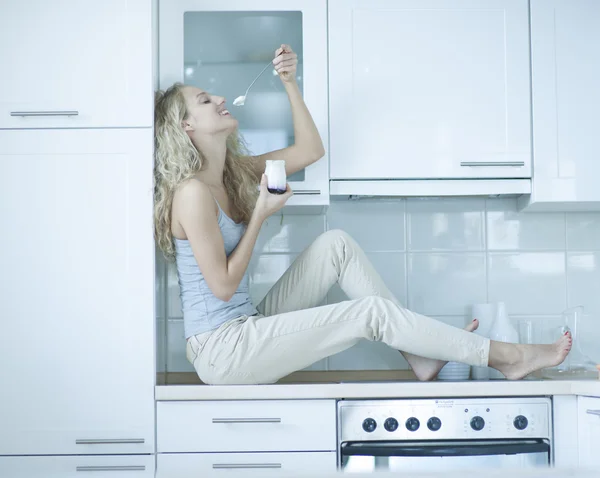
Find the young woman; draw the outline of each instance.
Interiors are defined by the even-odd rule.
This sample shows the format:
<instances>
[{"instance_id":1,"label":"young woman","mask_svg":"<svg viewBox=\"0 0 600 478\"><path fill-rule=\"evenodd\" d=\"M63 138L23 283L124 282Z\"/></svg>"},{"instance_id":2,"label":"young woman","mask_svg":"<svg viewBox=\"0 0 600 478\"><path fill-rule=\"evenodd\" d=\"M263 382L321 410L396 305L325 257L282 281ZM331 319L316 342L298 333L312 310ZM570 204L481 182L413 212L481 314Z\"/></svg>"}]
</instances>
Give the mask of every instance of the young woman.
<instances>
[{"instance_id":1,"label":"young woman","mask_svg":"<svg viewBox=\"0 0 600 478\"><path fill-rule=\"evenodd\" d=\"M562 363L571 348L571 336L567 335L551 345L523 345L494 342L470 332L478 326L476 321L465 331L404 309L387 288L355 241L342 231L330 231L320 236L296 260L257 307L252 304L249 295L248 265L262 224L268 217L283 207L293 192L288 188L282 196L268 193L264 173L266 159L284 159L288 176L324 156L322 141L295 81L297 57L288 45L282 45L275 53L273 63L289 96L295 132L295 144L281 150L253 157L246 154L237 133L238 123L225 107L225 99L195 87L176 84L164 92L158 92L155 113L155 238L166 257L176 261L187 342L186 354L201 379L207 384L246 384L273 383L284 376L352 346L362 339L382 341L402 353L420 380L432 380L447 360L494 367L510 379L519 379L536 370ZM320 307L328 291L337 282L351 300Z\"/></svg>"}]
</instances>

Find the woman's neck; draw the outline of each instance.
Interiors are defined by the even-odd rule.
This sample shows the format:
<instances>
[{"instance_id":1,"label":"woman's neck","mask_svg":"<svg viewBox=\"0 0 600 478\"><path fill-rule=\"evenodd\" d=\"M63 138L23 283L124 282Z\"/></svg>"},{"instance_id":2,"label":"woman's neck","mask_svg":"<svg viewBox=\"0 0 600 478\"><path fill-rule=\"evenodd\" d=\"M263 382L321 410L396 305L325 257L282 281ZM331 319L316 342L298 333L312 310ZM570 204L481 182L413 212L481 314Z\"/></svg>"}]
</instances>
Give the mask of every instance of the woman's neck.
<instances>
[{"instance_id":1,"label":"woman's neck","mask_svg":"<svg viewBox=\"0 0 600 478\"><path fill-rule=\"evenodd\" d=\"M198 139L194 141L195 145L202 154L204 161L202 168L198 175L205 183L215 186L219 186L223 184L223 174L227 151L226 142L220 138Z\"/></svg>"}]
</instances>

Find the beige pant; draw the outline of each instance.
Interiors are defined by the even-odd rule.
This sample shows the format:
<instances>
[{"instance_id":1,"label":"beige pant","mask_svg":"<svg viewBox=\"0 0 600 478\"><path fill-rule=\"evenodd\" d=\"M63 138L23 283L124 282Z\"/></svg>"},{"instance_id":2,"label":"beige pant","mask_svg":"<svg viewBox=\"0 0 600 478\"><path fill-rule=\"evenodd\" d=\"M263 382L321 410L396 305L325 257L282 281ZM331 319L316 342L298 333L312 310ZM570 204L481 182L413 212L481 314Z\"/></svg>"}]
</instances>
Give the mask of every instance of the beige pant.
<instances>
[{"instance_id":1,"label":"beige pant","mask_svg":"<svg viewBox=\"0 0 600 478\"><path fill-rule=\"evenodd\" d=\"M386 286L361 249L350 236L340 230L332 230L321 235L300 255L269 292L257 308L261 315L234 319L222 325L214 331L189 337L186 354L204 383L213 384L249 384L272 383L293 372L305 368L322 359L352 347L361 339L383 342L397 350L428 358L464 362L474 366L485 366L488 362L490 340L410 311L402 307ZM319 307L336 281L351 300Z\"/></svg>"}]
</instances>

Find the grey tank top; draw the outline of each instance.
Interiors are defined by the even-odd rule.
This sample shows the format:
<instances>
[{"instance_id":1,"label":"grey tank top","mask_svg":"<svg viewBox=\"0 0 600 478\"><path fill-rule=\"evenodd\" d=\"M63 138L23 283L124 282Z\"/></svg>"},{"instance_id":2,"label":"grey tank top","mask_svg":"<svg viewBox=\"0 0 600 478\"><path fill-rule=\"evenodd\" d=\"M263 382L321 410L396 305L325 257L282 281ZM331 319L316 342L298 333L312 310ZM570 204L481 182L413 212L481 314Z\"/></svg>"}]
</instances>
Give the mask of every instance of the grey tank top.
<instances>
[{"instance_id":1,"label":"grey tank top","mask_svg":"<svg viewBox=\"0 0 600 478\"><path fill-rule=\"evenodd\" d=\"M249 276L247 270L232 298L226 302L219 299L212 293L205 280L196 261L189 241L174 238L176 253L176 262L183 314L185 339L198 334L214 330L227 321L242 316L251 316L258 313L251 301L249 293ZM218 222L224 242L225 252L228 258L238 244L245 231L245 225L236 223L225 214L218 203Z\"/></svg>"}]
</instances>

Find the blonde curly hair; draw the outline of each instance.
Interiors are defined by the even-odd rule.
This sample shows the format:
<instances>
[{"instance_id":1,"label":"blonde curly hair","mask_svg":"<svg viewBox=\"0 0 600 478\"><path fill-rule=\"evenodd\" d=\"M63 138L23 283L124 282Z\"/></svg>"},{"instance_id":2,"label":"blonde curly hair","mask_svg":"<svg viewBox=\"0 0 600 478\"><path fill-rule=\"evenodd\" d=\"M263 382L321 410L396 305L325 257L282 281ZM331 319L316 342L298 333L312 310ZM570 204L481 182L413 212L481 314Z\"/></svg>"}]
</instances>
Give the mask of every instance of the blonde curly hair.
<instances>
[{"instance_id":1,"label":"blonde curly hair","mask_svg":"<svg viewBox=\"0 0 600 478\"><path fill-rule=\"evenodd\" d=\"M165 91L157 90L155 98L155 114L154 191L154 236L159 247L168 260L174 260L175 250L171 229L173 196L178 187L202 169L207 160L194 145L182 126L182 122L188 115L184 96L182 92L183 84L176 83ZM248 223L257 199L257 178L249 155L241 137L237 130L228 136L223 178L224 186L231 202L232 212L238 222Z\"/></svg>"}]
</instances>

